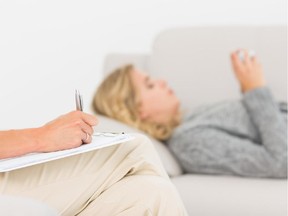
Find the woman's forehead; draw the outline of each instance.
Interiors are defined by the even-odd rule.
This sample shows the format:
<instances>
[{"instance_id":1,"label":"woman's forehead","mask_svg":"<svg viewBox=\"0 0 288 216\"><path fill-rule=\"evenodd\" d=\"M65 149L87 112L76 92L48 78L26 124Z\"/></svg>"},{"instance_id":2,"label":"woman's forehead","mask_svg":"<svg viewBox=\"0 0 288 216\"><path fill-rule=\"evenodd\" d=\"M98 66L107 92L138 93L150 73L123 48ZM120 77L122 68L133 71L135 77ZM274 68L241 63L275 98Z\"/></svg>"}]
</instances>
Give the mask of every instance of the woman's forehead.
<instances>
[{"instance_id":1,"label":"woman's forehead","mask_svg":"<svg viewBox=\"0 0 288 216\"><path fill-rule=\"evenodd\" d=\"M146 76L148 75L144 73L138 69L133 69L131 74L133 82L136 84L136 83L138 84L145 81L145 78L146 80L148 76Z\"/></svg>"}]
</instances>

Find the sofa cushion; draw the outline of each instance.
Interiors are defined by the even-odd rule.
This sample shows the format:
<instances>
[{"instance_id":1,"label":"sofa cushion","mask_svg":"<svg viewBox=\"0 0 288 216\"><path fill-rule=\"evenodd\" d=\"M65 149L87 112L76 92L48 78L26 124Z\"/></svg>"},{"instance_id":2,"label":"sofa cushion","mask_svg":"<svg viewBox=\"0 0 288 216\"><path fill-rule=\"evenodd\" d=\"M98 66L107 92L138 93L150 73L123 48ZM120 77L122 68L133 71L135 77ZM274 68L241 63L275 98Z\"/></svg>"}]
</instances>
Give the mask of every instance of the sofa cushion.
<instances>
[{"instance_id":1,"label":"sofa cushion","mask_svg":"<svg viewBox=\"0 0 288 216\"><path fill-rule=\"evenodd\" d=\"M202 175L189 174L173 178L172 181L178 190L188 211L189 215L214 216L223 216L227 215L240 216L273 216L287 216L287 180L269 179L261 179L243 178L230 176Z\"/></svg>"},{"instance_id":2,"label":"sofa cushion","mask_svg":"<svg viewBox=\"0 0 288 216\"><path fill-rule=\"evenodd\" d=\"M167 172L169 176L177 176L182 174L182 170L180 166L174 157L170 152L166 146L162 143L141 131L138 130L114 119L106 117L102 115L97 115L97 116L99 120L99 124L95 127L95 131L104 132L130 132L134 133L135 132L144 134L150 138L150 139L153 143L159 155L164 167Z\"/></svg>"}]
</instances>

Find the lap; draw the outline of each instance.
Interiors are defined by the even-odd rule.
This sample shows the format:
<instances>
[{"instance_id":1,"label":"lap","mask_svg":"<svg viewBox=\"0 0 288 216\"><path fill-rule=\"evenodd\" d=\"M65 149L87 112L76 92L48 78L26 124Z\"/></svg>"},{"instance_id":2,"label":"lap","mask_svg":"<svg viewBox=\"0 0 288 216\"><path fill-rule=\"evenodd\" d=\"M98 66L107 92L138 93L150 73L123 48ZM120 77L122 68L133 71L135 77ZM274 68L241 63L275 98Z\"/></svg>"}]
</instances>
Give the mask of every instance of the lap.
<instances>
[{"instance_id":1,"label":"lap","mask_svg":"<svg viewBox=\"0 0 288 216\"><path fill-rule=\"evenodd\" d=\"M146 137L137 135L135 139L131 141L117 145L86 153L65 158L13 171L0 174L0 190L1 194L8 194L26 196L40 200L56 208L60 212L68 215L75 214L80 209L84 208L88 201L97 197L104 191L127 175L145 174L161 176L168 179L159 159L150 141Z\"/></svg>"}]
</instances>

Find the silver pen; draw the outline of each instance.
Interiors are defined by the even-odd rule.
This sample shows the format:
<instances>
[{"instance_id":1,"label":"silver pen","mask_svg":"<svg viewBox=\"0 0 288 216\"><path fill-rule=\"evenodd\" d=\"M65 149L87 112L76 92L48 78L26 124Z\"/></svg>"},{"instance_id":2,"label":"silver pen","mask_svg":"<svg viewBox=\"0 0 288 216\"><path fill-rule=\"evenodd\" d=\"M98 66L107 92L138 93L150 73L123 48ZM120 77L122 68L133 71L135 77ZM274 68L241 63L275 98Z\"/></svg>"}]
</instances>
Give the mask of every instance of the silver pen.
<instances>
[{"instance_id":1,"label":"silver pen","mask_svg":"<svg viewBox=\"0 0 288 216\"><path fill-rule=\"evenodd\" d=\"M75 98L76 106L76 110L81 111L83 111L83 100L82 96L79 91L79 90L76 89L75 92Z\"/></svg>"},{"instance_id":2,"label":"silver pen","mask_svg":"<svg viewBox=\"0 0 288 216\"><path fill-rule=\"evenodd\" d=\"M83 111L83 100L82 96L79 91L79 90L76 89L75 92L75 98L76 106L76 110ZM120 133L116 132L95 132L91 135L94 136L99 136L112 137L125 134L124 132L118 132Z\"/></svg>"}]
</instances>

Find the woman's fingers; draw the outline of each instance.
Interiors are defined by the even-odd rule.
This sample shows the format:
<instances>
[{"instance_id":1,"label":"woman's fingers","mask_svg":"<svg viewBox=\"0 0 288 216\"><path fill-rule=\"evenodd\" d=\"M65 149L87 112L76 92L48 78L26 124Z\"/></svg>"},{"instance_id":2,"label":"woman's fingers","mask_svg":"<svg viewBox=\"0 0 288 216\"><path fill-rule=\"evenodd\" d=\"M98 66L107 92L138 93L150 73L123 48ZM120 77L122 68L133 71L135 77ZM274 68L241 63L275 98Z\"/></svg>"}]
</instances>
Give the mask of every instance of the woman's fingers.
<instances>
[{"instance_id":1,"label":"woman's fingers","mask_svg":"<svg viewBox=\"0 0 288 216\"><path fill-rule=\"evenodd\" d=\"M97 117L86 113L81 112L81 117L83 121L91 126L94 126L98 124L98 119L96 118Z\"/></svg>"},{"instance_id":2,"label":"woman's fingers","mask_svg":"<svg viewBox=\"0 0 288 216\"><path fill-rule=\"evenodd\" d=\"M240 84L241 88L242 91L245 92L251 90L255 88L264 86L265 82L262 69L260 64L259 64L255 54L251 53L247 50L242 49L236 51L231 54L231 59L234 72Z\"/></svg>"},{"instance_id":3,"label":"woman's fingers","mask_svg":"<svg viewBox=\"0 0 288 216\"><path fill-rule=\"evenodd\" d=\"M86 144L91 143L92 139L92 134L86 133L88 132L83 132L83 134L82 138L83 136L82 140L83 144Z\"/></svg>"},{"instance_id":4,"label":"woman's fingers","mask_svg":"<svg viewBox=\"0 0 288 216\"><path fill-rule=\"evenodd\" d=\"M85 122L81 122L80 125L79 125L84 134L82 137L83 144L84 143L90 143L92 140L92 136L94 132L93 127L92 127L86 123Z\"/></svg>"}]
</instances>

